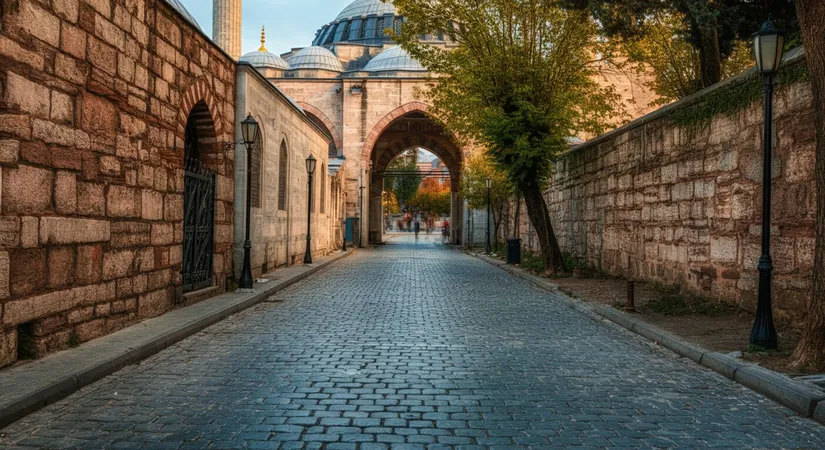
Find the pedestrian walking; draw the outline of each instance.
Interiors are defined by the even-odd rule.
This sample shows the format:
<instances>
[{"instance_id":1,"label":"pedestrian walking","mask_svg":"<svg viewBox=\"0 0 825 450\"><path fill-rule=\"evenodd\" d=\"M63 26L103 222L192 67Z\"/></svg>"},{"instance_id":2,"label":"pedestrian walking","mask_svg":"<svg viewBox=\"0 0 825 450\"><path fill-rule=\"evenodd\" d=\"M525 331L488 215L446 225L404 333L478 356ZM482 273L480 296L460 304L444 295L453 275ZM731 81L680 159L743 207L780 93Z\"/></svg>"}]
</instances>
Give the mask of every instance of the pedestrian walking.
<instances>
[{"instance_id":1,"label":"pedestrian walking","mask_svg":"<svg viewBox=\"0 0 825 450\"><path fill-rule=\"evenodd\" d=\"M417 218L414 222L414 229L415 237L416 241L418 241L420 230L421 225L419 220Z\"/></svg>"}]
</instances>

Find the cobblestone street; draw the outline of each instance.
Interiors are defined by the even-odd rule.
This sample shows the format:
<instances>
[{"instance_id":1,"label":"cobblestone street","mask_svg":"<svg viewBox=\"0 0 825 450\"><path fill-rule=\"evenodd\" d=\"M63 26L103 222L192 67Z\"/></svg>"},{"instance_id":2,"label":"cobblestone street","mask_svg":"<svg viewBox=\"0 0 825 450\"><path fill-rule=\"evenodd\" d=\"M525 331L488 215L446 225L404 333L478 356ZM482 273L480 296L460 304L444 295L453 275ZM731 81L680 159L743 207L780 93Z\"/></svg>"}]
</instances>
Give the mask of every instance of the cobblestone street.
<instances>
[{"instance_id":1,"label":"cobblestone street","mask_svg":"<svg viewBox=\"0 0 825 450\"><path fill-rule=\"evenodd\" d=\"M260 304L13 424L0 432L1 448L225 448L282 449L305 448L352 449L475 448L636 448L640 447L825 448L825 428L730 381L605 322L597 321L568 307L568 303L479 260L445 248L434 234L415 243L410 236L395 237L388 246L360 252Z\"/></svg>"}]
</instances>

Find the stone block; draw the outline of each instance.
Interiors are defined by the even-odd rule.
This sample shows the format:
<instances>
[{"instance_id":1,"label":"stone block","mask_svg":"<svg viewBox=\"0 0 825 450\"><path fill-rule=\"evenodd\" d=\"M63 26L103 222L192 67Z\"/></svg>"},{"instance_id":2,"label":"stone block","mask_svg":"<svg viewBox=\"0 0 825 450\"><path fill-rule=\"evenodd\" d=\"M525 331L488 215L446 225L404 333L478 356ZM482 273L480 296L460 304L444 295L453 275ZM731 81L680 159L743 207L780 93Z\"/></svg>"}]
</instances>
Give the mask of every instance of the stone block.
<instances>
[{"instance_id":1,"label":"stone block","mask_svg":"<svg viewBox=\"0 0 825 450\"><path fill-rule=\"evenodd\" d=\"M23 139L30 139L32 132L30 119L28 115L0 114L0 132L4 133L8 133L15 137Z\"/></svg>"},{"instance_id":2,"label":"stone block","mask_svg":"<svg viewBox=\"0 0 825 450\"><path fill-rule=\"evenodd\" d=\"M74 278L75 258L75 254L74 247L58 247L49 249L48 258L48 277L49 287L54 288L58 288L66 286L72 283Z\"/></svg>"},{"instance_id":3,"label":"stone block","mask_svg":"<svg viewBox=\"0 0 825 450\"><path fill-rule=\"evenodd\" d=\"M122 250L120 251L107 252L104 254L103 265L103 279L107 281L123 277L130 274L132 270L135 256L133 250Z\"/></svg>"},{"instance_id":4,"label":"stone block","mask_svg":"<svg viewBox=\"0 0 825 450\"><path fill-rule=\"evenodd\" d=\"M20 219L16 217L0 217L0 247L10 248L17 247L20 241Z\"/></svg>"},{"instance_id":5,"label":"stone block","mask_svg":"<svg viewBox=\"0 0 825 450\"><path fill-rule=\"evenodd\" d=\"M109 221L86 219L55 217L42 217L40 220L40 240L41 244L63 245L67 244L108 242L112 236Z\"/></svg>"},{"instance_id":6,"label":"stone block","mask_svg":"<svg viewBox=\"0 0 825 450\"><path fill-rule=\"evenodd\" d=\"M108 155L104 155L100 157L100 172L105 175L113 176L117 176L121 175L121 165L120 161L117 157Z\"/></svg>"},{"instance_id":7,"label":"stone block","mask_svg":"<svg viewBox=\"0 0 825 450\"><path fill-rule=\"evenodd\" d=\"M813 268L815 251L815 239L812 237L800 237L796 239L796 266L800 269L809 269Z\"/></svg>"},{"instance_id":8,"label":"stone block","mask_svg":"<svg viewBox=\"0 0 825 450\"><path fill-rule=\"evenodd\" d=\"M90 319L94 316L94 307L90 306L86 307L83 307L70 312L68 315L68 324L74 324L86 321Z\"/></svg>"},{"instance_id":9,"label":"stone block","mask_svg":"<svg viewBox=\"0 0 825 450\"><path fill-rule=\"evenodd\" d=\"M154 190L144 189L142 192L142 218L148 220L163 220L163 209L164 203L162 194Z\"/></svg>"},{"instance_id":10,"label":"stone block","mask_svg":"<svg viewBox=\"0 0 825 450\"><path fill-rule=\"evenodd\" d=\"M84 64L80 60L58 53L55 57L55 74L65 80L75 84L81 85L86 83L87 74L87 70Z\"/></svg>"},{"instance_id":11,"label":"stone block","mask_svg":"<svg viewBox=\"0 0 825 450\"><path fill-rule=\"evenodd\" d=\"M712 262L717 263L730 264L738 262L738 241L736 237L722 236L724 237L711 237L711 243L710 250Z\"/></svg>"},{"instance_id":12,"label":"stone block","mask_svg":"<svg viewBox=\"0 0 825 450\"><path fill-rule=\"evenodd\" d=\"M694 193L696 198L700 199L704 199L713 197L716 193L716 182L712 180L709 181L705 180L697 180L694 185Z\"/></svg>"},{"instance_id":13,"label":"stone block","mask_svg":"<svg viewBox=\"0 0 825 450\"><path fill-rule=\"evenodd\" d=\"M2 203L4 212L22 214L47 212L51 210L52 196L52 185L53 175L51 171L20 164L17 168L4 169L4 177L2 185Z\"/></svg>"},{"instance_id":14,"label":"stone block","mask_svg":"<svg viewBox=\"0 0 825 450\"><path fill-rule=\"evenodd\" d=\"M694 189L693 182L685 182L674 185L671 191L671 197L673 201L680 201L692 199Z\"/></svg>"},{"instance_id":15,"label":"stone block","mask_svg":"<svg viewBox=\"0 0 825 450\"><path fill-rule=\"evenodd\" d=\"M811 417L817 403L825 399L825 392L818 388L800 381L793 380L781 374L753 365L747 365L736 371L735 380L739 383L759 393L768 397L806 417Z\"/></svg>"},{"instance_id":16,"label":"stone block","mask_svg":"<svg viewBox=\"0 0 825 450\"><path fill-rule=\"evenodd\" d=\"M44 65L44 56L33 50L21 47L18 43L4 36L0 36L0 54L13 60L29 66L38 71L43 71Z\"/></svg>"},{"instance_id":17,"label":"stone block","mask_svg":"<svg viewBox=\"0 0 825 450\"><path fill-rule=\"evenodd\" d=\"M10 293L10 257L8 252L0 252L0 298L5 298L9 297Z\"/></svg>"},{"instance_id":18,"label":"stone block","mask_svg":"<svg viewBox=\"0 0 825 450\"><path fill-rule=\"evenodd\" d=\"M55 180L55 187L54 191L56 212L63 214L74 214L77 209L77 185L76 176L74 173L63 171L58 171Z\"/></svg>"},{"instance_id":19,"label":"stone block","mask_svg":"<svg viewBox=\"0 0 825 450\"><path fill-rule=\"evenodd\" d=\"M33 0L21 0L19 12L17 16L17 25L32 36L47 43L53 47L58 48L60 40L60 21L58 18L39 6Z\"/></svg>"},{"instance_id":20,"label":"stone block","mask_svg":"<svg viewBox=\"0 0 825 450\"><path fill-rule=\"evenodd\" d=\"M809 150L799 148L795 148L789 152L788 163L785 169L785 177L788 182L795 183L800 183L807 182L814 179L814 171L816 164L816 153L814 149Z\"/></svg>"},{"instance_id":21,"label":"stone block","mask_svg":"<svg viewBox=\"0 0 825 450\"><path fill-rule=\"evenodd\" d=\"M10 260L10 265L9 282L11 295L26 295L46 288L47 260L47 251L44 247L34 249L20 249L9 252Z\"/></svg>"},{"instance_id":22,"label":"stone block","mask_svg":"<svg viewBox=\"0 0 825 450\"><path fill-rule=\"evenodd\" d=\"M153 246L171 245L174 241L173 225L168 223L152 223L151 242Z\"/></svg>"},{"instance_id":23,"label":"stone block","mask_svg":"<svg viewBox=\"0 0 825 450\"><path fill-rule=\"evenodd\" d=\"M88 36L88 61L94 66L107 74L112 76L116 75L117 59L118 54L117 49L92 36Z\"/></svg>"},{"instance_id":24,"label":"stone block","mask_svg":"<svg viewBox=\"0 0 825 450\"><path fill-rule=\"evenodd\" d=\"M90 134L94 134L114 137L117 131L118 119L119 116L115 107L111 102L104 98L90 93L86 93L81 98L81 105L80 124L82 129Z\"/></svg>"},{"instance_id":25,"label":"stone block","mask_svg":"<svg viewBox=\"0 0 825 450\"><path fill-rule=\"evenodd\" d=\"M735 379L735 372L746 365L744 362L728 356L713 352L706 352L701 360L701 364L723 375L732 380Z\"/></svg>"},{"instance_id":26,"label":"stone block","mask_svg":"<svg viewBox=\"0 0 825 450\"><path fill-rule=\"evenodd\" d=\"M169 310L172 305L168 290L162 289L138 297L138 314L140 318L149 318L158 316Z\"/></svg>"},{"instance_id":27,"label":"stone block","mask_svg":"<svg viewBox=\"0 0 825 450\"><path fill-rule=\"evenodd\" d=\"M20 239L20 243L23 248L36 248L39 244L39 219L35 217L26 216L21 218Z\"/></svg>"},{"instance_id":28,"label":"stone block","mask_svg":"<svg viewBox=\"0 0 825 450\"><path fill-rule=\"evenodd\" d=\"M4 330L0 327L0 369L15 362L17 358L17 333L15 328L9 328Z\"/></svg>"},{"instance_id":29,"label":"stone block","mask_svg":"<svg viewBox=\"0 0 825 450\"><path fill-rule=\"evenodd\" d=\"M71 97L57 91L51 91L51 100L50 119L66 125L72 125L74 117L74 105Z\"/></svg>"},{"instance_id":30,"label":"stone block","mask_svg":"<svg viewBox=\"0 0 825 450\"><path fill-rule=\"evenodd\" d=\"M101 245L85 245L77 247L77 255L75 275L75 281L79 284L94 284L102 281L102 272L103 250Z\"/></svg>"},{"instance_id":31,"label":"stone block","mask_svg":"<svg viewBox=\"0 0 825 450\"><path fill-rule=\"evenodd\" d=\"M32 123L32 135L35 139L39 139L48 144L54 144L66 147L72 147L75 143L75 130L70 127L57 124L46 120L34 119Z\"/></svg>"},{"instance_id":32,"label":"stone block","mask_svg":"<svg viewBox=\"0 0 825 450\"><path fill-rule=\"evenodd\" d=\"M0 140L0 163L16 163L18 160L20 152L20 142L16 140Z\"/></svg>"},{"instance_id":33,"label":"stone block","mask_svg":"<svg viewBox=\"0 0 825 450\"><path fill-rule=\"evenodd\" d=\"M75 329L77 335L80 342L86 342L95 339L104 335L107 333L106 322L106 318L101 318L93 320L78 325Z\"/></svg>"},{"instance_id":34,"label":"stone block","mask_svg":"<svg viewBox=\"0 0 825 450\"><path fill-rule=\"evenodd\" d=\"M49 119L50 103L51 105L49 88L38 83L28 80L28 79L13 72L7 72L7 79L5 100L12 109L16 105L21 111L29 113L36 117L45 119Z\"/></svg>"},{"instance_id":35,"label":"stone block","mask_svg":"<svg viewBox=\"0 0 825 450\"><path fill-rule=\"evenodd\" d=\"M74 23L78 20L78 9L79 0L53 0L53 10L58 16L69 22Z\"/></svg>"},{"instance_id":36,"label":"stone block","mask_svg":"<svg viewBox=\"0 0 825 450\"><path fill-rule=\"evenodd\" d=\"M168 221L183 221L183 196L178 194L166 194L164 197L164 219Z\"/></svg>"},{"instance_id":37,"label":"stone block","mask_svg":"<svg viewBox=\"0 0 825 450\"><path fill-rule=\"evenodd\" d=\"M108 216L113 217L141 217L141 198L139 189L132 188L124 186L111 185L108 190L106 203Z\"/></svg>"},{"instance_id":38,"label":"stone block","mask_svg":"<svg viewBox=\"0 0 825 450\"><path fill-rule=\"evenodd\" d=\"M90 216L106 216L106 204L104 192L104 185L100 184L83 182L77 182L77 213L81 215Z\"/></svg>"}]
</instances>

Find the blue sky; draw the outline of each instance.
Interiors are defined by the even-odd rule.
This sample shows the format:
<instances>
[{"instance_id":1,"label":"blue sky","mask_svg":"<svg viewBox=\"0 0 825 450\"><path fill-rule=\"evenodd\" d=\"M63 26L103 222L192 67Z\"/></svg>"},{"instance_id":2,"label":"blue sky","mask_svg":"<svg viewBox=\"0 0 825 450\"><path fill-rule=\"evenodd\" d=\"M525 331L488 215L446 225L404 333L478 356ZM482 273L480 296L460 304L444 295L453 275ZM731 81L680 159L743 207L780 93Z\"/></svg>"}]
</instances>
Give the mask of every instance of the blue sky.
<instances>
[{"instance_id":1,"label":"blue sky","mask_svg":"<svg viewBox=\"0 0 825 450\"><path fill-rule=\"evenodd\" d=\"M260 46L260 32L262 24L266 26L267 48L270 52L277 54L285 53L294 47L303 47L311 45L316 32L321 26L334 20L340 11L353 0L243 0L243 34L242 53L258 50ZM212 28L212 0L180 0L197 20L203 30L211 36Z\"/></svg>"}]
</instances>

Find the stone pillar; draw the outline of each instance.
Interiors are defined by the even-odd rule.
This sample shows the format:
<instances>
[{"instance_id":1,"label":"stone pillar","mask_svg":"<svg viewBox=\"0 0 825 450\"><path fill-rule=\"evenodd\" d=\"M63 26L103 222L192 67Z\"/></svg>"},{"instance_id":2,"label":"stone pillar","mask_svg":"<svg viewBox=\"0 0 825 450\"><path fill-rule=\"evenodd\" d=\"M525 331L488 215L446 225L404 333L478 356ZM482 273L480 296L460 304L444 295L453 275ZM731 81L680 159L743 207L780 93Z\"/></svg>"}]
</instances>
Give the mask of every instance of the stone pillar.
<instances>
[{"instance_id":1,"label":"stone pillar","mask_svg":"<svg viewBox=\"0 0 825 450\"><path fill-rule=\"evenodd\" d=\"M381 243L383 240L384 222L383 217L383 197L384 179L382 175L373 176L370 184L369 205L369 243Z\"/></svg>"},{"instance_id":2,"label":"stone pillar","mask_svg":"<svg viewBox=\"0 0 825 450\"><path fill-rule=\"evenodd\" d=\"M237 61L241 56L242 11L242 0L213 0L213 40L225 51Z\"/></svg>"}]
</instances>

